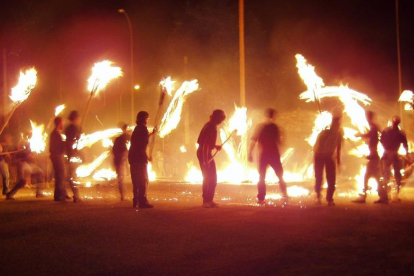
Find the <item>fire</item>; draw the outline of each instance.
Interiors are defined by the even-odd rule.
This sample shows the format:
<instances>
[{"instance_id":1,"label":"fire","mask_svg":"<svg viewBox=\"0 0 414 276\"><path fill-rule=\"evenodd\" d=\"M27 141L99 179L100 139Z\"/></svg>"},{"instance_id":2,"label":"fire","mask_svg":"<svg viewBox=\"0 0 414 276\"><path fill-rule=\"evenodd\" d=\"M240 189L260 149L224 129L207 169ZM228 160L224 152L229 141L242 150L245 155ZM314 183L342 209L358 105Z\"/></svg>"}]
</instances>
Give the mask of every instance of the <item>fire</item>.
<instances>
[{"instance_id":1,"label":"fire","mask_svg":"<svg viewBox=\"0 0 414 276\"><path fill-rule=\"evenodd\" d=\"M183 145L181 146L180 147L180 152L185 153L187 152L187 150L185 146Z\"/></svg>"},{"instance_id":2,"label":"fire","mask_svg":"<svg viewBox=\"0 0 414 276\"><path fill-rule=\"evenodd\" d=\"M248 120L247 115L247 108L245 107L237 107L237 105L235 105L235 112L231 118L229 120L229 131L231 132L235 130L237 131L237 135L240 136L244 135L247 131L249 127L251 124L251 120Z\"/></svg>"},{"instance_id":3,"label":"fire","mask_svg":"<svg viewBox=\"0 0 414 276\"><path fill-rule=\"evenodd\" d=\"M65 106L67 105L63 104L58 106L55 108L55 116L57 116L67 107Z\"/></svg>"},{"instance_id":4,"label":"fire","mask_svg":"<svg viewBox=\"0 0 414 276\"><path fill-rule=\"evenodd\" d=\"M92 74L88 80L88 90L93 92L97 94L98 93L105 88L108 83L113 79L117 78L123 75L121 68L112 66L113 62L108 60L104 60L104 61L96 63L92 69Z\"/></svg>"},{"instance_id":5,"label":"fire","mask_svg":"<svg viewBox=\"0 0 414 276\"><path fill-rule=\"evenodd\" d=\"M356 187L359 194L362 194L364 189L364 178L366 171L366 166L361 166L360 174L354 177L357 187ZM367 192L372 193L377 193L378 185L377 181L374 178L370 178L368 182L369 191Z\"/></svg>"},{"instance_id":6,"label":"fire","mask_svg":"<svg viewBox=\"0 0 414 276\"><path fill-rule=\"evenodd\" d=\"M174 85L175 81L173 81L172 82L171 77L167 77L167 78L161 81L160 84L162 86L165 88L169 96L173 95L172 94L173 89L174 91Z\"/></svg>"},{"instance_id":7,"label":"fire","mask_svg":"<svg viewBox=\"0 0 414 276\"><path fill-rule=\"evenodd\" d=\"M199 85L197 80L193 80L191 81L185 81L180 88L176 91L172 100L168 107L166 112L162 118L158 133L161 138L163 138L167 135L174 129L177 127L179 122L180 122L183 105L187 96L198 89Z\"/></svg>"},{"instance_id":8,"label":"fire","mask_svg":"<svg viewBox=\"0 0 414 276\"><path fill-rule=\"evenodd\" d=\"M20 103L24 101L29 97L31 90L35 87L37 80L37 73L36 69L32 68L30 69L25 71L25 73L21 72L20 71L20 76L18 84L14 87L12 89L10 97L12 101L16 103Z\"/></svg>"},{"instance_id":9,"label":"fire","mask_svg":"<svg viewBox=\"0 0 414 276\"><path fill-rule=\"evenodd\" d=\"M102 146L105 148L109 148L113 147L114 144L112 140L108 138L104 138L106 139L102 139Z\"/></svg>"},{"instance_id":10,"label":"fire","mask_svg":"<svg viewBox=\"0 0 414 276\"><path fill-rule=\"evenodd\" d=\"M91 163L89 164L84 164L80 166L76 169L76 173L77 177L81 178L86 177L91 175L91 173L99 167L109 155L110 153L110 151L105 151L97 158Z\"/></svg>"},{"instance_id":11,"label":"fire","mask_svg":"<svg viewBox=\"0 0 414 276\"><path fill-rule=\"evenodd\" d=\"M102 131L98 131L87 135L82 134L80 138L78 143L74 145L79 150L85 147L90 147L97 142L103 140L111 138L121 134L123 129L119 128L113 128L111 129L107 129Z\"/></svg>"},{"instance_id":12,"label":"fire","mask_svg":"<svg viewBox=\"0 0 414 276\"><path fill-rule=\"evenodd\" d=\"M149 181L155 181L156 179L156 174L152 169L152 163L149 162L147 166L147 169Z\"/></svg>"},{"instance_id":13,"label":"fire","mask_svg":"<svg viewBox=\"0 0 414 276\"><path fill-rule=\"evenodd\" d=\"M405 104L404 109L407 111L411 111L413 110L414 100L414 96L413 92L409 90L405 90L400 96L399 100L397 100L401 102L405 102Z\"/></svg>"},{"instance_id":14,"label":"fire","mask_svg":"<svg viewBox=\"0 0 414 276\"><path fill-rule=\"evenodd\" d=\"M40 153L44 151L45 151L46 146L47 134L44 133L44 124L38 125L34 122L30 120L31 125L32 129L32 135L30 139L29 137L30 148L32 152Z\"/></svg>"},{"instance_id":15,"label":"fire","mask_svg":"<svg viewBox=\"0 0 414 276\"><path fill-rule=\"evenodd\" d=\"M116 172L110 169L100 169L100 170L94 173L92 178L98 181L108 181L116 178L117 177Z\"/></svg>"}]
</instances>

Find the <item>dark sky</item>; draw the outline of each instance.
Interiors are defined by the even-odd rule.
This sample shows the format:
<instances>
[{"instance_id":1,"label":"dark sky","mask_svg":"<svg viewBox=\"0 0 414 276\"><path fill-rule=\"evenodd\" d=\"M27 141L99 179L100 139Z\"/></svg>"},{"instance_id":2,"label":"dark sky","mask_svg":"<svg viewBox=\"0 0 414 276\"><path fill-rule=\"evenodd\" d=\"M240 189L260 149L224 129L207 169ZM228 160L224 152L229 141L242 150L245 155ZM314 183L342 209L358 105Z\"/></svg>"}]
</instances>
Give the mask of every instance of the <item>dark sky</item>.
<instances>
[{"instance_id":1,"label":"dark sky","mask_svg":"<svg viewBox=\"0 0 414 276\"><path fill-rule=\"evenodd\" d=\"M238 62L238 0L195 0L111 1L107 0L93 1L82 0L38 1L2 0L0 10L0 46L6 50L9 88L16 84L19 69L33 65L38 69L39 83L28 100L19 108L17 120L32 118L38 121L46 121L53 113L55 106L65 102L69 109L83 110L87 100L86 81L93 63L105 59L110 59L123 68L125 76L109 85L107 90L94 100L87 124L92 128L103 128L94 118L98 116L106 127L113 126L120 120L128 120L130 116L129 99L130 59L128 26L125 17L116 11L121 7L128 12L133 25L135 82L142 86L135 96L135 110L146 109L154 113L157 107L158 89L157 84L162 77L170 75L180 82L186 79L198 78L202 89L189 98L192 120L203 123L212 109L221 108L231 114L234 103L239 103ZM262 1L245 0L246 56L246 91L247 105L250 110L273 106L279 109L292 109L301 106L298 97L305 88L297 73L294 55L299 52L304 55L328 85L347 84L352 88L365 93L377 101L393 105L398 96L395 1L391 0L284 0ZM412 77L414 70L413 12L409 0L400 0L400 24L403 89L414 89ZM188 57L188 65L184 65L184 56Z\"/></svg>"}]
</instances>

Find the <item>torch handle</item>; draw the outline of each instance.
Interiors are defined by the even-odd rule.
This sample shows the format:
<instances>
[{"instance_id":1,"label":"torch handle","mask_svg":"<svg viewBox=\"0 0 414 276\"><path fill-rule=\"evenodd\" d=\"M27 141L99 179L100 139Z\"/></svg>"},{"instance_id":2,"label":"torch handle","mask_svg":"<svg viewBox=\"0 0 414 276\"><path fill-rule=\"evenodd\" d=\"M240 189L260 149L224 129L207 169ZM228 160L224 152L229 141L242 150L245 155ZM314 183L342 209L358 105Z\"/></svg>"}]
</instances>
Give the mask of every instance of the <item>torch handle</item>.
<instances>
[{"instance_id":1,"label":"torch handle","mask_svg":"<svg viewBox=\"0 0 414 276\"><path fill-rule=\"evenodd\" d=\"M160 100L159 98L158 108L155 119L154 128L158 128L159 118L161 114L162 106L165 98L166 90L163 86L161 89ZM154 132L151 138L151 139L151 141L149 151L149 156L152 160L152 155L155 144L155 138L156 134Z\"/></svg>"},{"instance_id":2,"label":"torch handle","mask_svg":"<svg viewBox=\"0 0 414 276\"><path fill-rule=\"evenodd\" d=\"M13 108L12 110L7 117L0 131L0 135L1 135L8 124L13 114L19 105L20 104L16 104Z\"/></svg>"},{"instance_id":3,"label":"torch handle","mask_svg":"<svg viewBox=\"0 0 414 276\"><path fill-rule=\"evenodd\" d=\"M231 133L221 145L221 147L224 146L225 142L226 144L232 136L234 132L235 133L237 131L233 130ZM214 158L219 151L217 149L216 151L212 156L208 162L209 164L212 160L213 161Z\"/></svg>"}]
</instances>

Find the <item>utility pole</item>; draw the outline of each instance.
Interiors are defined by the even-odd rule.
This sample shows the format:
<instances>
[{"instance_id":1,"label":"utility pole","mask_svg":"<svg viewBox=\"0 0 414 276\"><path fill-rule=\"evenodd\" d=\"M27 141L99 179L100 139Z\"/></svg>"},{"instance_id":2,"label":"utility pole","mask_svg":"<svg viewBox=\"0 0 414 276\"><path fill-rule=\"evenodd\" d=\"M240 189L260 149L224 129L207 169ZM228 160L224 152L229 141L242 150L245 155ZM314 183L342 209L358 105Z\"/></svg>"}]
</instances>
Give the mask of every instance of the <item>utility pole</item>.
<instances>
[{"instance_id":1,"label":"utility pole","mask_svg":"<svg viewBox=\"0 0 414 276\"><path fill-rule=\"evenodd\" d=\"M402 92L402 83L401 62L400 43L399 23L399 7L398 0L395 1L396 7L396 29L397 49L398 71L398 98ZM404 112L403 105L405 105L401 102L399 102L399 108L400 116L402 123L402 127L404 128L405 127L404 122L405 124L404 116Z\"/></svg>"},{"instance_id":2,"label":"utility pole","mask_svg":"<svg viewBox=\"0 0 414 276\"><path fill-rule=\"evenodd\" d=\"M7 75L8 77L7 68L7 51L4 47L2 52L3 54L3 122L5 119L7 114L6 110L7 106L7 102L8 86L8 80Z\"/></svg>"},{"instance_id":3,"label":"utility pole","mask_svg":"<svg viewBox=\"0 0 414 276\"><path fill-rule=\"evenodd\" d=\"M244 30L244 0L239 0L239 56L240 78L240 103L241 107L246 106L245 91L245 51Z\"/></svg>"}]
</instances>

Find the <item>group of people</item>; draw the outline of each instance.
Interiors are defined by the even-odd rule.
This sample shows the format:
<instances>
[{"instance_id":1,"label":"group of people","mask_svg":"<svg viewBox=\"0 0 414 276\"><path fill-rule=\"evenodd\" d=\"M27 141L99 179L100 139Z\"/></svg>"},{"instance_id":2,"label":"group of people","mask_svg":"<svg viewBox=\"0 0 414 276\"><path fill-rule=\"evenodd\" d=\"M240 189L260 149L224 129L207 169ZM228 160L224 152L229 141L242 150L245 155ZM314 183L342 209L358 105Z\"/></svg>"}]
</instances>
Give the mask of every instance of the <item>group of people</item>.
<instances>
[{"instance_id":1,"label":"group of people","mask_svg":"<svg viewBox=\"0 0 414 276\"><path fill-rule=\"evenodd\" d=\"M365 203L368 189L368 180L374 177L378 184L378 192L379 198L375 203L388 204L389 185L391 177L391 167L392 165L398 194L401 187L401 162L398 150L402 144L406 152L406 160L408 160L408 145L405 133L399 127L401 119L397 116L392 117L392 125L381 132L374 120L375 114L371 111L367 111L366 116L369 127L366 133L360 133L359 136L366 139L369 147L369 152L366 173L364 177L364 189L362 195L352 202L359 203ZM257 203L261 205L266 204L266 186L265 182L267 170L269 166L273 169L279 180L279 185L283 201L288 202L287 188L283 176L283 168L279 148L281 144L281 135L280 130L275 121L276 110L270 108L265 110L265 121L257 125L252 137L248 151L248 160L252 163L254 147L258 144L258 152L257 157L259 177ZM325 169L327 185L326 198L328 206L334 206L334 194L336 186L336 179L337 169L341 163L341 149L343 141L343 131L341 127L342 112L335 111L330 126L320 132L313 147L315 180L316 204L322 204L322 198L321 194L323 181L323 173ZM212 154L213 150L221 150L222 145L216 145L217 133L217 126L223 122L226 117L223 110L215 110L201 131L197 142L199 146L197 151L197 155L203 176L203 207L209 208L218 206L213 200L217 183L217 176L215 162ZM384 154L380 157L377 150L379 141L384 149Z\"/></svg>"},{"instance_id":2,"label":"group of people","mask_svg":"<svg viewBox=\"0 0 414 276\"><path fill-rule=\"evenodd\" d=\"M359 134L359 136L366 139L370 150L364 182L363 194L353 202L360 203L365 203L369 179L373 177L377 181L379 199L376 203L388 203L388 189L391 176L391 164L393 168L398 192L401 186L401 165L398 152L400 145L404 147L408 157L408 147L406 135L399 128L400 119L397 115L392 118L392 126L385 129L380 133L380 129L374 121L374 112L368 111L366 115L369 126L368 132ZM126 174L127 162L129 162L130 171L133 189L133 208L154 208L147 200L148 177L147 166L151 158L147 152L150 136L156 133L156 128L150 133L147 128L149 115L146 111L140 111L137 115L135 127L131 136L127 133L128 127L125 123L121 126L122 134L114 140L113 151L114 162L121 200L125 200L125 189L124 178ZM70 123L64 131L67 140L62 139L63 129L63 120L60 116L54 119L54 128L50 136L49 152L54 171L55 186L54 193L54 201L81 201L78 187L75 183L75 175L76 165L70 161L78 156L79 152L75 149L81 134L79 123L80 117L78 111L72 111L69 116ZM279 147L282 142L281 131L275 122L276 110L269 108L265 110L265 120L257 125L251 138L248 150L248 160L253 163L254 149L258 145L257 159L259 176L257 202L261 205L266 204L266 173L269 166L274 170L279 180L279 187L284 201L288 202L287 186L283 176L283 169ZM334 112L331 125L319 133L313 149L314 155L315 184L316 200L317 204L322 204L321 195L323 179L323 172L325 169L327 184L326 201L329 206L335 205L333 197L336 184L336 169L340 165L343 134L341 126L341 112ZM204 208L213 208L219 206L213 201L217 184L217 174L213 151L220 151L223 146L217 143L218 127L227 117L223 110L217 109L211 114L210 119L203 127L198 137L197 156L203 177L202 194ZM33 162L30 151L30 147L24 147L16 154L19 154L18 181L12 190L8 190L9 174L5 159L7 155L0 155L0 171L3 176L3 194L9 200L14 198L15 193L25 185L28 179L34 174L40 177L44 176L42 170ZM67 179L74 196L68 196L65 184ZM384 154L380 158L377 148L379 141L384 149ZM4 142L0 146L1 152L8 144ZM36 195L41 196L41 189L39 184ZM130 150L126 145L130 141Z\"/></svg>"}]
</instances>

